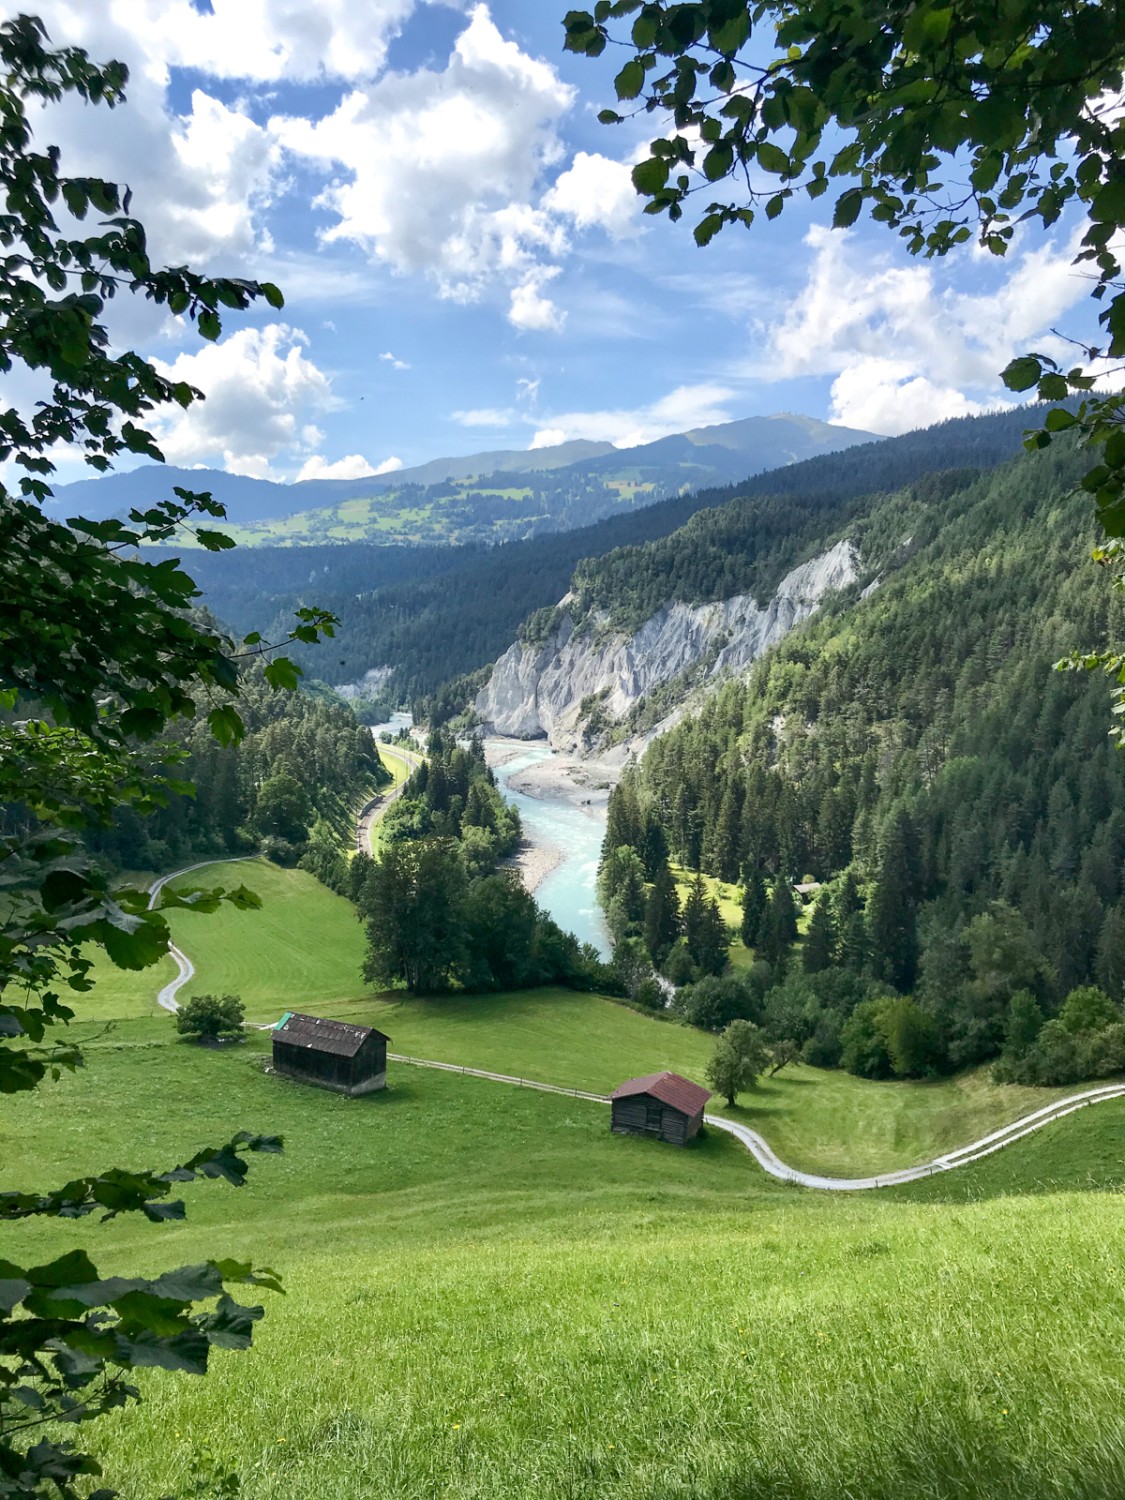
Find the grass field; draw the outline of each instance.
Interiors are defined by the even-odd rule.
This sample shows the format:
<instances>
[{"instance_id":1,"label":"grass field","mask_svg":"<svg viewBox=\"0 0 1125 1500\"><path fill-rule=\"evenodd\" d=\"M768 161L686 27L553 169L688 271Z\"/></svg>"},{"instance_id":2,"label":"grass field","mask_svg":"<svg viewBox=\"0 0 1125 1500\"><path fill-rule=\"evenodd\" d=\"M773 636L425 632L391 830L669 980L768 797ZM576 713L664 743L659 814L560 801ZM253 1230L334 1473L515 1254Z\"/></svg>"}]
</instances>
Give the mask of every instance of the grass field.
<instances>
[{"instance_id":1,"label":"grass field","mask_svg":"<svg viewBox=\"0 0 1125 1500\"><path fill-rule=\"evenodd\" d=\"M10 1254L32 1258L81 1242L106 1272L157 1268L219 1254L248 1255L281 1271L288 1295L271 1299L251 1353L219 1356L207 1381L141 1373L147 1404L98 1425L95 1444L124 1500L182 1493L201 1457L241 1474L243 1499L541 1500L954 1500L1115 1500L1125 1488L1120 1330L1123 1308L1120 1107L1090 1110L974 1168L894 1193L843 1199L785 1188L761 1176L733 1140L712 1135L688 1152L609 1134L606 1107L423 1070L395 1069L391 1092L355 1102L265 1076L257 1064L269 1038L218 1055L168 1041L159 1023L137 1019L90 1043L86 1069L35 1096L0 1100L0 1155L16 1188L112 1163L166 1165L240 1127L284 1132L286 1154L256 1163L245 1190L191 1184L186 1224L18 1224L5 1232Z\"/></svg>"},{"instance_id":2,"label":"grass field","mask_svg":"<svg viewBox=\"0 0 1125 1500\"><path fill-rule=\"evenodd\" d=\"M243 913L225 905L216 914L168 913L175 941L194 959L196 975L183 994L230 991L242 995L252 1022L272 1021L291 1007L374 1025L391 1036L393 1051L598 1092L608 1092L626 1077L669 1068L701 1081L715 1041L708 1034L641 1015L625 1006L566 990L422 1000L370 995L359 979L364 937L351 905L300 871L282 870L263 861L246 861L196 871L181 883L244 883L261 896L262 909ZM755 1126L789 1165L809 1170L856 1176L915 1164L969 1141L1067 1092L993 1085L984 1071L923 1084L862 1081L843 1073L794 1066L743 1095L733 1111L714 1100L714 1108ZM154 994L173 972L170 966L138 975L100 970L101 981L79 1013L100 1018L135 1018L155 1014Z\"/></svg>"}]
</instances>

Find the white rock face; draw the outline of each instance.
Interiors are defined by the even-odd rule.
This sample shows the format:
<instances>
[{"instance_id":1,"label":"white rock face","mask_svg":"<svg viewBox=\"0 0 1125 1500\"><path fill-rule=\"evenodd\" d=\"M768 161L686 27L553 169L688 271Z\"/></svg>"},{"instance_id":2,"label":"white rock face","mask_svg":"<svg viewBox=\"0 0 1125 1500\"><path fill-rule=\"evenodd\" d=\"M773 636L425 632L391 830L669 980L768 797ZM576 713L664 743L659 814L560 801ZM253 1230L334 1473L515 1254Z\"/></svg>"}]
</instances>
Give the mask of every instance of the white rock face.
<instances>
[{"instance_id":1,"label":"white rock face","mask_svg":"<svg viewBox=\"0 0 1125 1500\"><path fill-rule=\"evenodd\" d=\"M700 664L720 638L724 641L711 669L710 678L724 677L747 666L815 610L825 595L855 581L858 561L851 542L842 541L827 552L790 572L764 609L747 594L696 607L677 602L663 606L630 637L604 633L606 620L597 618L578 636L570 615L540 648L514 643L495 665L489 683L476 698L476 711L491 732L519 738L547 738L554 749L573 750L582 745L580 708L584 699L597 697L612 718L621 718L657 686Z\"/></svg>"},{"instance_id":2,"label":"white rock face","mask_svg":"<svg viewBox=\"0 0 1125 1500\"><path fill-rule=\"evenodd\" d=\"M368 670L363 677L355 682L336 686L335 690L342 698L349 699L376 697L393 673L393 669L389 664Z\"/></svg>"}]
</instances>

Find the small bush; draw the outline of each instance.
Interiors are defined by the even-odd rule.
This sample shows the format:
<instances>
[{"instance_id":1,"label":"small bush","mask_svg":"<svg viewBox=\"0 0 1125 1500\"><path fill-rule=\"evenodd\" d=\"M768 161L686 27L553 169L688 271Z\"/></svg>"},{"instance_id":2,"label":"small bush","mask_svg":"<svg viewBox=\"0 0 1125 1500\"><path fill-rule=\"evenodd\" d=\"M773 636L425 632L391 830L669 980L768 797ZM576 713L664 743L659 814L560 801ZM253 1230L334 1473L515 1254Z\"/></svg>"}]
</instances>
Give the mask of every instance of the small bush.
<instances>
[{"instance_id":1,"label":"small bush","mask_svg":"<svg viewBox=\"0 0 1125 1500\"><path fill-rule=\"evenodd\" d=\"M191 996L175 1015L177 1033L202 1041L241 1040L245 1033L244 1019L245 1007L239 996L203 994Z\"/></svg>"}]
</instances>

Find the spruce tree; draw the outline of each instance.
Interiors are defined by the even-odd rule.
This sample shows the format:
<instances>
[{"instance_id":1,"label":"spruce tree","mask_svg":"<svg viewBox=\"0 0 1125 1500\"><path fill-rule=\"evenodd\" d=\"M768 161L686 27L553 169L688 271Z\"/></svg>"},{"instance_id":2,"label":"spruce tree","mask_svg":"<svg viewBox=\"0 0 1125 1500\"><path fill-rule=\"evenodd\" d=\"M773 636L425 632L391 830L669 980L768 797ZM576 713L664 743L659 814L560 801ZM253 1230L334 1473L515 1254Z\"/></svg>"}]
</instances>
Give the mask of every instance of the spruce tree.
<instances>
[{"instance_id":1,"label":"spruce tree","mask_svg":"<svg viewBox=\"0 0 1125 1500\"><path fill-rule=\"evenodd\" d=\"M740 932L743 943L748 948L755 948L759 944L767 902L767 894L764 880L761 871L755 865L747 870L742 905L742 916Z\"/></svg>"},{"instance_id":2,"label":"spruce tree","mask_svg":"<svg viewBox=\"0 0 1125 1500\"><path fill-rule=\"evenodd\" d=\"M915 892L917 888L918 872L915 866L917 842L914 826L905 810L900 810L892 819L885 830L881 846L878 877L867 906L868 929L875 972L902 993L912 990L917 971L918 947Z\"/></svg>"},{"instance_id":3,"label":"spruce tree","mask_svg":"<svg viewBox=\"0 0 1125 1500\"><path fill-rule=\"evenodd\" d=\"M645 945L654 964L658 966L662 964L679 936L681 928L680 905L673 876L666 860L658 869L646 902L644 933Z\"/></svg>"},{"instance_id":4,"label":"spruce tree","mask_svg":"<svg viewBox=\"0 0 1125 1500\"><path fill-rule=\"evenodd\" d=\"M802 961L805 972L812 974L821 972L832 966L836 954L837 938L831 899L826 891L821 891L814 907L802 950Z\"/></svg>"},{"instance_id":5,"label":"spruce tree","mask_svg":"<svg viewBox=\"0 0 1125 1500\"><path fill-rule=\"evenodd\" d=\"M1115 1000L1120 1002L1125 996L1125 902L1120 902L1110 908L1104 919L1099 936L1096 963L1096 974L1099 984Z\"/></svg>"},{"instance_id":6,"label":"spruce tree","mask_svg":"<svg viewBox=\"0 0 1125 1500\"><path fill-rule=\"evenodd\" d=\"M775 880L766 908L759 945L761 956L776 967L779 972L784 972L790 948L797 937L797 923L796 910L791 883L787 875L781 874Z\"/></svg>"},{"instance_id":7,"label":"spruce tree","mask_svg":"<svg viewBox=\"0 0 1125 1500\"><path fill-rule=\"evenodd\" d=\"M683 928L686 947L694 963L706 974L720 974L726 968L729 936L716 902L708 896L701 876L697 875L684 908Z\"/></svg>"}]
</instances>

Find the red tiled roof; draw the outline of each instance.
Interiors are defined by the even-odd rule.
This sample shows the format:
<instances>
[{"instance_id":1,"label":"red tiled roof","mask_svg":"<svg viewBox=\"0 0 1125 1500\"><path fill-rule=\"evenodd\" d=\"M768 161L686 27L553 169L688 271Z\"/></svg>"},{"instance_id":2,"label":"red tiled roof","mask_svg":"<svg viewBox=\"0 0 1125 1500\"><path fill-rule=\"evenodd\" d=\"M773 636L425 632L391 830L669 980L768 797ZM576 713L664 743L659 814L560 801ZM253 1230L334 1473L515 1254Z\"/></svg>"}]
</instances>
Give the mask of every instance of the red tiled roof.
<instances>
[{"instance_id":1,"label":"red tiled roof","mask_svg":"<svg viewBox=\"0 0 1125 1500\"><path fill-rule=\"evenodd\" d=\"M627 1080L611 1093L611 1100L639 1095L649 1095L689 1116L693 1116L704 1108L711 1095L709 1091L681 1076L668 1071Z\"/></svg>"}]
</instances>

